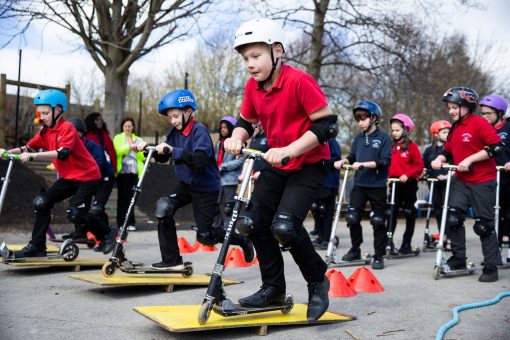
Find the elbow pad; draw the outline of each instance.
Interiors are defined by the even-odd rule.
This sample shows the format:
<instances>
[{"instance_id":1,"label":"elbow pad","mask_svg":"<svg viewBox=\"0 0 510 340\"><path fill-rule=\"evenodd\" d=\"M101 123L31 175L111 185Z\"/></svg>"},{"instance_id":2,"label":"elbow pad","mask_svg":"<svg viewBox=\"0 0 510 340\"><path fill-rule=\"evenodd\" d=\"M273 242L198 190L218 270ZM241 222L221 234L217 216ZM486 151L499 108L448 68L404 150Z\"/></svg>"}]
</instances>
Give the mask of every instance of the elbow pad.
<instances>
[{"instance_id":1,"label":"elbow pad","mask_svg":"<svg viewBox=\"0 0 510 340\"><path fill-rule=\"evenodd\" d=\"M237 122L234 128L240 127L241 128L245 129L248 133L250 137L253 135L254 131L253 125L252 124L241 117L237 120Z\"/></svg>"},{"instance_id":2,"label":"elbow pad","mask_svg":"<svg viewBox=\"0 0 510 340\"><path fill-rule=\"evenodd\" d=\"M493 158L499 156L503 154L505 148L505 144L502 142L498 142L500 143L493 144L486 147L485 148L486 151L489 156L489 157Z\"/></svg>"},{"instance_id":3,"label":"elbow pad","mask_svg":"<svg viewBox=\"0 0 510 340\"><path fill-rule=\"evenodd\" d=\"M60 160L64 161L69 158L69 157L71 153L71 149L64 147L60 148L62 149L57 150L57 158Z\"/></svg>"},{"instance_id":4,"label":"elbow pad","mask_svg":"<svg viewBox=\"0 0 510 340\"><path fill-rule=\"evenodd\" d=\"M336 115L328 115L328 116L320 118L314 121L312 126L309 131L313 132L317 136L319 143L324 144L331 138L335 138L338 133L338 127L336 123L338 118Z\"/></svg>"}]
</instances>

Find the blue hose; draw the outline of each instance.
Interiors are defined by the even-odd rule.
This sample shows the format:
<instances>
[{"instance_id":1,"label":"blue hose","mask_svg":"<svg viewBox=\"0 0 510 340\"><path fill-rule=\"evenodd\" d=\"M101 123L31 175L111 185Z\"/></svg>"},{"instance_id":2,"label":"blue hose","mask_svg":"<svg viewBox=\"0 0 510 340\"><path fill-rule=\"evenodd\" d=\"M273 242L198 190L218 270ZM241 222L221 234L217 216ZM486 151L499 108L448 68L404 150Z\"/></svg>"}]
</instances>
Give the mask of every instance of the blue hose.
<instances>
[{"instance_id":1,"label":"blue hose","mask_svg":"<svg viewBox=\"0 0 510 340\"><path fill-rule=\"evenodd\" d=\"M464 305L456 307L452 310L453 319L441 326L436 335L436 340L442 340L448 330L456 325L459 321L459 312L470 309L489 306L498 303L502 298L506 297L510 297L510 291L508 292L504 292L499 294L492 299L481 302L469 304Z\"/></svg>"}]
</instances>

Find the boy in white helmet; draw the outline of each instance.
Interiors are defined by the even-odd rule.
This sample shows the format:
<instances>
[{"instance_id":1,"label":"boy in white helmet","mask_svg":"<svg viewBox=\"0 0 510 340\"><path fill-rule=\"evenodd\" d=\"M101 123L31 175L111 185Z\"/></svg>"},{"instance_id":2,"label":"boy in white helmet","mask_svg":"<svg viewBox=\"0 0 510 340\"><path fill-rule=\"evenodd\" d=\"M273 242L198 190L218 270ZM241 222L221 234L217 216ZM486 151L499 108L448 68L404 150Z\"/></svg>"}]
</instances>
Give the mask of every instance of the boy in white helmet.
<instances>
[{"instance_id":1,"label":"boy in white helmet","mask_svg":"<svg viewBox=\"0 0 510 340\"><path fill-rule=\"evenodd\" d=\"M225 141L224 148L228 153L239 154L244 144L253 133L253 124L260 123L266 133L269 148L264 157L267 163L261 171L249 205L239 218L237 225L239 233L250 236L257 251L263 284L260 290L254 294L239 300L240 304L247 307L263 307L284 302L286 290L283 260L280 249L289 250L308 284L309 297L307 315L307 320L314 321L320 318L328 307L329 280L324 276L328 267L316 251L303 225L303 221L322 186L327 170L326 162L331 157L327 141L337 135L337 116L333 115L325 95L315 80L305 72L282 63L281 58L285 50L285 39L283 30L276 22L266 19L247 21L236 31L234 47L242 56L251 78L247 81L239 119L231 137ZM285 165L280 164L287 156L291 160Z\"/></svg>"}]
</instances>

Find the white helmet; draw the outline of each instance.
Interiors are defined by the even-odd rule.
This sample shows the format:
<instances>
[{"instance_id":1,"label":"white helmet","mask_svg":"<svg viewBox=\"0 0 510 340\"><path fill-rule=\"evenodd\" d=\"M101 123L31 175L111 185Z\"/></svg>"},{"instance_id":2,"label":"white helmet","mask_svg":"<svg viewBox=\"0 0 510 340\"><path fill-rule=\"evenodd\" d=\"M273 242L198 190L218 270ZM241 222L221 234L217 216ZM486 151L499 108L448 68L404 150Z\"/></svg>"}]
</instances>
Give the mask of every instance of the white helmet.
<instances>
[{"instance_id":1,"label":"white helmet","mask_svg":"<svg viewBox=\"0 0 510 340\"><path fill-rule=\"evenodd\" d=\"M274 43L281 43L285 52L285 35L281 26L273 20L262 18L264 19L256 19L248 21L242 24L236 32L234 42L234 49L238 50L239 47L246 44L261 42L271 45Z\"/></svg>"}]
</instances>

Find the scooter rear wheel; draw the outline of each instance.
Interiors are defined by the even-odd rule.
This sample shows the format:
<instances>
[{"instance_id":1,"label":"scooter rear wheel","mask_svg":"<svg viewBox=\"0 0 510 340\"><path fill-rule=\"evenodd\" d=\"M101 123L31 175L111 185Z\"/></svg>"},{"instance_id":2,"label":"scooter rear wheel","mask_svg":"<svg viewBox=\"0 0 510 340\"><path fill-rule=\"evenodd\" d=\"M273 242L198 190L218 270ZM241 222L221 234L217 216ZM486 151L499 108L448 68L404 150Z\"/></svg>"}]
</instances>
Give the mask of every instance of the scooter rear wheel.
<instances>
[{"instance_id":1,"label":"scooter rear wheel","mask_svg":"<svg viewBox=\"0 0 510 340\"><path fill-rule=\"evenodd\" d=\"M283 303L289 304L289 305L281 310L282 314L287 314L292 310L294 305L293 301L293 297L292 296L288 296L285 300L285 302Z\"/></svg>"},{"instance_id":2,"label":"scooter rear wheel","mask_svg":"<svg viewBox=\"0 0 510 340\"><path fill-rule=\"evenodd\" d=\"M102 274L106 277L112 276L115 272L116 266L115 264L111 262L106 262L102 267Z\"/></svg>"},{"instance_id":3,"label":"scooter rear wheel","mask_svg":"<svg viewBox=\"0 0 510 340\"><path fill-rule=\"evenodd\" d=\"M200 325L204 325L208 320L212 309L212 306L210 302L204 302L200 307L198 315L198 322Z\"/></svg>"},{"instance_id":4,"label":"scooter rear wheel","mask_svg":"<svg viewBox=\"0 0 510 340\"><path fill-rule=\"evenodd\" d=\"M73 261L78 257L79 253L79 248L76 244L72 243L67 243L62 250L62 256L65 261Z\"/></svg>"},{"instance_id":5,"label":"scooter rear wheel","mask_svg":"<svg viewBox=\"0 0 510 340\"><path fill-rule=\"evenodd\" d=\"M182 271L182 276L185 277L191 277L193 273L193 266L190 264L185 264L185 268L183 272Z\"/></svg>"}]
</instances>

